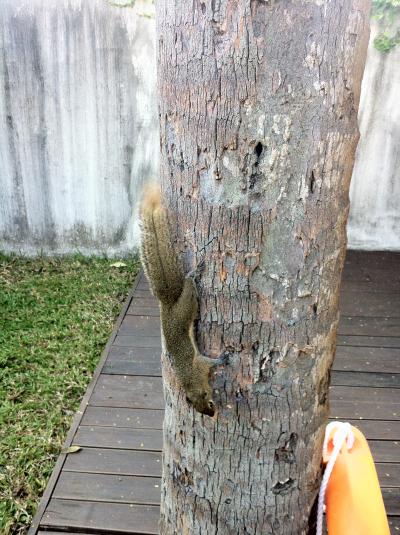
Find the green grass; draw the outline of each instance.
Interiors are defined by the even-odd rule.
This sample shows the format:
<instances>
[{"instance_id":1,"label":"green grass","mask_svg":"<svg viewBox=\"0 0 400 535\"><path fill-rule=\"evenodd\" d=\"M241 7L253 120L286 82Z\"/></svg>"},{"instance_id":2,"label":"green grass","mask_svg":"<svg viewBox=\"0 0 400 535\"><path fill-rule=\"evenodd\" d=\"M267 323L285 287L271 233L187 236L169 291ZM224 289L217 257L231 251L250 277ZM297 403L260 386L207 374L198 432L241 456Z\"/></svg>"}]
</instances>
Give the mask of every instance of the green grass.
<instances>
[{"instance_id":1,"label":"green grass","mask_svg":"<svg viewBox=\"0 0 400 535\"><path fill-rule=\"evenodd\" d=\"M106 342L112 330L113 324L138 269L138 263L135 259L124 260L125 266L112 268L114 261L105 259L89 259L78 256L56 259L28 259L0 255L0 533L4 535L25 533L31 521L59 453L66 434Z\"/></svg>"}]
</instances>

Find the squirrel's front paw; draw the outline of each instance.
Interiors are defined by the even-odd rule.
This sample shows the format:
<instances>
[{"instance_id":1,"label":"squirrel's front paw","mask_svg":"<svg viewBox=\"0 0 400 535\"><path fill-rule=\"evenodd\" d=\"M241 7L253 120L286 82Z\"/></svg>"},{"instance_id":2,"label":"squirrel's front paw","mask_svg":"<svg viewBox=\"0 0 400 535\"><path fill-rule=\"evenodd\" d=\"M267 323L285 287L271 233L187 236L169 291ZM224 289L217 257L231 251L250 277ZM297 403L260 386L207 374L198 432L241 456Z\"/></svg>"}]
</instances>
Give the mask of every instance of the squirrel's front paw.
<instances>
[{"instance_id":1,"label":"squirrel's front paw","mask_svg":"<svg viewBox=\"0 0 400 535\"><path fill-rule=\"evenodd\" d=\"M220 354L218 358L212 358L204 355L200 355L197 357L205 363L212 367L228 364L229 360L232 355L233 354L229 351L224 351L224 352Z\"/></svg>"},{"instance_id":2,"label":"squirrel's front paw","mask_svg":"<svg viewBox=\"0 0 400 535\"><path fill-rule=\"evenodd\" d=\"M193 270L188 273L187 276L191 278L196 282L204 270L205 268L205 261L203 258L197 265L197 267Z\"/></svg>"},{"instance_id":3,"label":"squirrel's front paw","mask_svg":"<svg viewBox=\"0 0 400 535\"><path fill-rule=\"evenodd\" d=\"M228 364L232 355L233 355L231 351L225 350L224 352L219 355L218 359L216 359L220 365L224 365Z\"/></svg>"}]
</instances>

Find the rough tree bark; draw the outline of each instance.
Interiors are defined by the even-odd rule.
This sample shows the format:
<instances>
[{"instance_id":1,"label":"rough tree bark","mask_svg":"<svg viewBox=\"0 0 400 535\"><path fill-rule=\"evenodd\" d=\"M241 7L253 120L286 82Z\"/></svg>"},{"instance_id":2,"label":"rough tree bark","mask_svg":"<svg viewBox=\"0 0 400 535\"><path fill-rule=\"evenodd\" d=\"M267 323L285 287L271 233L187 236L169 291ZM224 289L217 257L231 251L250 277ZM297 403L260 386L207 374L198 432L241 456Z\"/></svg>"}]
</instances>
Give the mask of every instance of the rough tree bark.
<instances>
[{"instance_id":1,"label":"rough tree bark","mask_svg":"<svg viewBox=\"0 0 400 535\"><path fill-rule=\"evenodd\" d=\"M328 418L329 371L334 357L338 314L339 287L346 246L345 227L349 208L348 191L358 137L357 110L369 32L369 0L158 0L157 10L161 140L161 179L168 208L177 215L177 246L189 270L204 255L207 264L198 288L201 300L197 336L201 350L212 357L226 348L234 348L232 363L213 377L218 413L214 418L198 415L187 403L165 358L163 367L166 401L163 482L160 529L162 534L301 534L309 532L309 516L318 491L323 430Z\"/></svg>"}]
</instances>

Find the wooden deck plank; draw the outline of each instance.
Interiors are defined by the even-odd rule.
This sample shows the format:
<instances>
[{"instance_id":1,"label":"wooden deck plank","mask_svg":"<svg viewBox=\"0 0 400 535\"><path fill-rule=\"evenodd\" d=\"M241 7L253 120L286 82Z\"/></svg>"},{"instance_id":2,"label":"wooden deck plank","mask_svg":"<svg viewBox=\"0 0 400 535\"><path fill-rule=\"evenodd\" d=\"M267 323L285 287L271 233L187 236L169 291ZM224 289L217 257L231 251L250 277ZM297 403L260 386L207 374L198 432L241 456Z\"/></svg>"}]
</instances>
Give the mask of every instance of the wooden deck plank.
<instances>
[{"instance_id":1,"label":"wooden deck plank","mask_svg":"<svg viewBox=\"0 0 400 535\"><path fill-rule=\"evenodd\" d=\"M136 450L161 451L162 447L162 432L157 429L139 429L125 428L80 426L75 435L74 444L81 446L91 447L114 448Z\"/></svg>"},{"instance_id":2,"label":"wooden deck plank","mask_svg":"<svg viewBox=\"0 0 400 535\"><path fill-rule=\"evenodd\" d=\"M347 251L342 283L342 294L349 291L363 293L363 292L376 293L384 292L396 293L400 293L400 255L397 253L384 253L380 252L376 253L372 252Z\"/></svg>"},{"instance_id":3,"label":"wooden deck plank","mask_svg":"<svg viewBox=\"0 0 400 535\"><path fill-rule=\"evenodd\" d=\"M157 409L164 409L164 404L162 382L161 378L155 377L141 377L104 375L102 374L99 379L90 400L90 405L95 406L136 408Z\"/></svg>"},{"instance_id":4,"label":"wooden deck plank","mask_svg":"<svg viewBox=\"0 0 400 535\"><path fill-rule=\"evenodd\" d=\"M393 278L393 268L385 269L373 268L368 271L358 270L354 267L346 268L343 289L345 291L349 289L352 291L374 293L391 293L398 294L400 291L399 279Z\"/></svg>"},{"instance_id":5,"label":"wooden deck plank","mask_svg":"<svg viewBox=\"0 0 400 535\"><path fill-rule=\"evenodd\" d=\"M129 307L127 314L129 316L139 316L144 315L148 317L156 317L158 318L160 313L159 308L158 306L142 306L135 304L134 304Z\"/></svg>"},{"instance_id":6,"label":"wooden deck plank","mask_svg":"<svg viewBox=\"0 0 400 535\"><path fill-rule=\"evenodd\" d=\"M376 405L377 403L388 406L388 410L400 409L400 396L398 391L393 388L387 388L383 389L375 388L347 386L334 386L330 387L331 392L330 397L331 400L342 399L346 399L353 400L356 404L361 402L367 405Z\"/></svg>"},{"instance_id":7,"label":"wooden deck plank","mask_svg":"<svg viewBox=\"0 0 400 535\"><path fill-rule=\"evenodd\" d=\"M161 351L157 348L148 347L130 346L131 347L117 346L113 345L111 349L107 360L125 360L129 362L136 361L147 361L151 360L155 362L159 362L160 360Z\"/></svg>"},{"instance_id":8,"label":"wooden deck plank","mask_svg":"<svg viewBox=\"0 0 400 535\"><path fill-rule=\"evenodd\" d=\"M389 516L388 521L389 519L389 526L391 535L399 535L400 531L400 516Z\"/></svg>"},{"instance_id":9,"label":"wooden deck plank","mask_svg":"<svg viewBox=\"0 0 400 535\"><path fill-rule=\"evenodd\" d=\"M133 535L157 535L158 531L159 507L155 506L97 502L73 500L54 499L50 501L43 517L42 524L42 528L64 528L70 530L74 528L93 531L97 530L103 533L107 530L116 533L123 533Z\"/></svg>"},{"instance_id":10,"label":"wooden deck plank","mask_svg":"<svg viewBox=\"0 0 400 535\"><path fill-rule=\"evenodd\" d=\"M53 493L53 498L114 503L124 503L142 505L159 505L160 501L160 487L161 481L159 477L146 477L121 474L105 474L81 472L68 472L63 469Z\"/></svg>"},{"instance_id":11,"label":"wooden deck plank","mask_svg":"<svg viewBox=\"0 0 400 535\"><path fill-rule=\"evenodd\" d=\"M398 260L396 256L387 257L388 260L379 262L377 258L375 259L368 255L368 254L364 256L364 260L356 261L348 257L345 261L345 274L347 279L351 280L352 277L367 278L378 283L381 279L386 277L395 283L400 284L400 275L398 270L399 264Z\"/></svg>"},{"instance_id":12,"label":"wooden deck plank","mask_svg":"<svg viewBox=\"0 0 400 535\"><path fill-rule=\"evenodd\" d=\"M395 268L400 266L400 252L386 251L368 251L368 252L356 250L348 250L346 254L345 265L345 273L352 265L359 269L365 269L367 270L372 267L380 269L384 266Z\"/></svg>"},{"instance_id":13,"label":"wooden deck plank","mask_svg":"<svg viewBox=\"0 0 400 535\"><path fill-rule=\"evenodd\" d=\"M400 463L396 462L397 463L376 463L376 467L381 488L387 487L392 488L400 488Z\"/></svg>"},{"instance_id":14,"label":"wooden deck plank","mask_svg":"<svg viewBox=\"0 0 400 535\"><path fill-rule=\"evenodd\" d=\"M368 282L373 290L372 294L375 290L379 290L383 293L391 292L398 293L400 289L399 279L395 272L397 270L391 266L369 267L368 270L360 269L355 266L346 266L345 277L346 282L350 283L354 283L354 287L358 292L360 289L359 283L367 284Z\"/></svg>"},{"instance_id":15,"label":"wooden deck plank","mask_svg":"<svg viewBox=\"0 0 400 535\"><path fill-rule=\"evenodd\" d=\"M387 405L382 405L380 404L375 406L372 404L360 402L355 402L354 403L350 396L348 399L330 399L330 405L331 415L337 419L341 420L354 419L367 419L379 421L380 420L388 420L391 418L396 421L400 421L400 414L397 412L393 412L388 409Z\"/></svg>"},{"instance_id":16,"label":"wooden deck plank","mask_svg":"<svg viewBox=\"0 0 400 535\"><path fill-rule=\"evenodd\" d=\"M139 328L146 328L146 334L148 334L150 330L154 327L157 329L155 335L160 335L160 325L161 327L160 317L151 317L145 315L137 316L130 316L126 315L120 327L120 331L126 324L129 324L129 327L134 329Z\"/></svg>"},{"instance_id":17,"label":"wooden deck plank","mask_svg":"<svg viewBox=\"0 0 400 535\"><path fill-rule=\"evenodd\" d=\"M135 346L139 348L150 348L157 349L161 354L161 343L160 334L156 337L148 337L144 336L140 337L138 336L134 336L118 335L114 342L114 346L123 347L130 347Z\"/></svg>"},{"instance_id":18,"label":"wooden deck plank","mask_svg":"<svg viewBox=\"0 0 400 535\"><path fill-rule=\"evenodd\" d=\"M157 300L154 296L150 291L150 289L148 285L143 284L136 288L135 297L135 299L152 299L157 305Z\"/></svg>"},{"instance_id":19,"label":"wooden deck plank","mask_svg":"<svg viewBox=\"0 0 400 535\"><path fill-rule=\"evenodd\" d=\"M378 281L373 281L369 279L356 279L356 276L351 280L347 277L347 273L345 273L346 277L342 279L341 288L341 293L352 292L355 294L360 295L364 293L373 294L387 294L385 293L400 294L400 285L395 281L385 278Z\"/></svg>"},{"instance_id":20,"label":"wooden deck plank","mask_svg":"<svg viewBox=\"0 0 400 535\"><path fill-rule=\"evenodd\" d=\"M161 377L161 363L156 364L152 362L137 362L115 361L110 361L105 364L104 369L104 373L111 375L127 375L140 376Z\"/></svg>"},{"instance_id":21,"label":"wooden deck plank","mask_svg":"<svg viewBox=\"0 0 400 535\"><path fill-rule=\"evenodd\" d=\"M162 459L161 452L98 448L88 448L84 447L78 454L68 455L63 471L96 473L103 474L117 474L145 476L161 477L162 465Z\"/></svg>"},{"instance_id":22,"label":"wooden deck plank","mask_svg":"<svg viewBox=\"0 0 400 535\"><path fill-rule=\"evenodd\" d=\"M353 347L355 346L338 346L336 352L336 356L333 365L334 370L348 371L373 372L400 373L400 350L395 348Z\"/></svg>"},{"instance_id":23,"label":"wooden deck plank","mask_svg":"<svg viewBox=\"0 0 400 535\"><path fill-rule=\"evenodd\" d=\"M385 389L347 386L330 386L330 400L331 414L341 419L353 418L356 419L363 418L367 419L400 420L400 397L397 389L383 388Z\"/></svg>"},{"instance_id":24,"label":"wooden deck plank","mask_svg":"<svg viewBox=\"0 0 400 535\"><path fill-rule=\"evenodd\" d=\"M361 372L339 371L333 370L331 376L331 384L338 386L374 387L385 388L400 388L400 374L381 373ZM400 391L398 395L400 398Z\"/></svg>"},{"instance_id":25,"label":"wooden deck plank","mask_svg":"<svg viewBox=\"0 0 400 535\"><path fill-rule=\"evenodd\" d=\"M146 277L143 272L142 272L140 276L140 279L137 286L137 289L143 289L148 290L149 288L148 282Z\"/></svg>"},{"instance_id":26,"label":"wooden deck plank","mask_svg":"<svg viewBox=\"0 0 400 535\"><path fill-rule=\"evenodd\" d=\"M156 348L136 348L133 350L129 347L113 347L107 360L103 368L103 373L108 374L150 375L151 376L161 376L161 350Z\"/></svg>"},{"instance_id":27,"label":"wooden deck plank","mask_svg":"<svg viewBox=\"0 0 400 535\"><path fill-rule=\"evenodd\" d=\"M395 337L375 336L377 337L369 336L339 335L338 334L337 341L338 346L353 346L357 347L380 348L395 348L400 349L400 336Z\"/></svg>"},{"instance_id":28,"label":"wooden deck plank","mask_svg":"<svg viewBox=\"0 0 400 535\"><path fill-rule=\"evenodd\" d=\"M156 299L149 293L147 296L138 296L135 291L135 295L132 300L130 304L130 306L135 307L150 307L152 308L157 307L158 309L158 303Z\"/></svg>"},{"instance_id":29,"label":"wooden deck plank","mask_svg":"<svg viewBox=\"0 0 400 535\"><path fill-rule=\"evenodd\" d=\"M164 413L164 410L136 409L88 406L82 419L82 425L91 426L129 427L139 429L162 429Z\"/></svg>"},{"instance_id":30,"label":"wooden deck plank","mask_svg":"<svg viewBox=\"0 0 400 535\"><path fill-rule=\"evenodd\" d=\"M376 293L364 293L352 291L341 292L340 303L341 316L379 317L385 317L400 318L400 295L392 292Z\"/></svg>"},{"instance_id":31,"label":"wooden deck plank","mask_svg":"<svg viewBox=\"0 0 400 535\"><path fill-rule=\"evenodd\" d=\"M354 317L343 316L341 319L338 330L339 334L344 336L351 335L379 337L398 337L400 330L400 318L384 317L366 317L352 316Z\"/></svg>"},{"instance_id":32,"label":"wooden deck plank","mask_svg":"<svg viewBox=\"0 0 400 535\"><path fill-rule=\"evenodd\" d=\"M119 331L120 336L121 335L148 336L153 337L160 337L160 321L159 317L146 316L144 315L139 316L127 315L121 324Z\"/></svg>"},{"instance_id":33,"label":"wooden deck plank","mask_svg":"<svg viewBox=\"0 0 400 535\"><path fill-rule=\"evenodd\" d=\"M388 515L393 515L400 516L400 488L383 488L382 491L382 495L384 500L386 511Z\"/></svg>"}]
</instances>

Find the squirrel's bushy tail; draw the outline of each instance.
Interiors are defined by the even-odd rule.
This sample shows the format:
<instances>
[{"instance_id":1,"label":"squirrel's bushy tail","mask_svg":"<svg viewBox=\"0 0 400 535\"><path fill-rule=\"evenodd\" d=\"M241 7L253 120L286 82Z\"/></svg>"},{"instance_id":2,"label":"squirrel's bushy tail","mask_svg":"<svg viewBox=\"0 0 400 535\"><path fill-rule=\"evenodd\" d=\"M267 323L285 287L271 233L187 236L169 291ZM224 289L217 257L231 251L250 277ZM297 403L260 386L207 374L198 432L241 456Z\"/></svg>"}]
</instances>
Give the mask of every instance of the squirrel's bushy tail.
<instances>
[{"instance_id":1,"label":"squirrel's bushy tail","mask_svg":"<svg viewBox=\"0 0 400 535\"><path fill-rule=\"evenodd\" d=\"M160 188L156 183L145 188L140 208L141 246L141 258L144 270L149 281L153 294L161 303L172 304L177 301L182 291L184 280L183 272L174 249L171 232L166 209L162 206Z\"/></svg>"}]
</instances>

